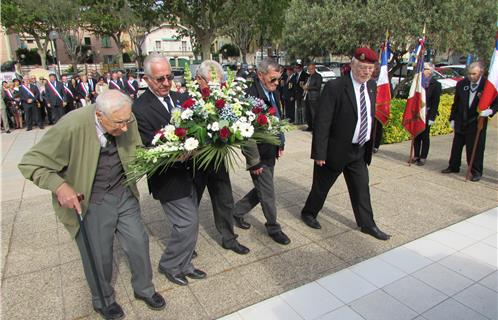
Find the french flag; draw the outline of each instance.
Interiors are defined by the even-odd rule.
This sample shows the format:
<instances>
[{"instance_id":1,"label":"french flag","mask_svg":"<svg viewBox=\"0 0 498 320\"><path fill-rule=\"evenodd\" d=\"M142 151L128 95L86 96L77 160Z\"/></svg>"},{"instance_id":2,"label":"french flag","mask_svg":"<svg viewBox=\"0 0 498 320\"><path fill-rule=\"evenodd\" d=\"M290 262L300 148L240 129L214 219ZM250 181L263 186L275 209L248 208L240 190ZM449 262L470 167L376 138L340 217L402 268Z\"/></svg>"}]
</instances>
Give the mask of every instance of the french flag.
<instances>
[{"instance_id":1,"label":"french flag","mask_svg":"<svg viewBox=\"0 0 498 320\"><path fill-rule=\"evenodd\" d=\"M494 101L498 94L498 31L496 34L495 49L492 56L489 71L489 75L486 81L484 89L480 98L478 108L479 112L489 108L489 107Z\"/></svg>"},{"instance_id":2,"label":"french flag","mask_svg":"<svg viewBox=\"0 0 498 320\"><path fill-rule=\"evenodd\" d=\"M388 62L390 55L390 48L389 43L390 42L386 41L382 49L380 71L377 83L376 108L375 117L384 125L386 124L389 118L390 114L391 95L389 79L388 74Z\"/></svg>"},{"instance_id":3,"label":"french flag","mask_svg":"<svg viewBox=\"0 0 498 320\"><path fill-rule=\"evenodd\" d=\"M424 87L423 88L422 83L424 64L424 57L423 53L424 39L420 39L419 44L417 59L414 76L410 90L409 95L403 117L403 121L402 123L405 129L414 137L424 131L426 126L426 95Z\"/></svg>"}]
</instances>

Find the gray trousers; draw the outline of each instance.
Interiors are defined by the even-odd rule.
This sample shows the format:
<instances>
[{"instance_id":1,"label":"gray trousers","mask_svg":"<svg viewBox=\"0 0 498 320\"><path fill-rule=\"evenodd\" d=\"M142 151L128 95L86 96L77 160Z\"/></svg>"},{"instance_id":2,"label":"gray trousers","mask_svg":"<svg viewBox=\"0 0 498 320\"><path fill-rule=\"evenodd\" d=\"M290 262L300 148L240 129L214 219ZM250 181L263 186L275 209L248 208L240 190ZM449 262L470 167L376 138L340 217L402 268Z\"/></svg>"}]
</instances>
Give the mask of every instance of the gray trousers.
<instances>
[{"instance_id":1,"label":"gray trousers","mask_svg":"<svg viewBox=\"0 0 498 320\"><path fill-rule=\"evenodd\" d=\"M152 281L152 271L149 253L149 239L141 218L139 202L127 188L120 198L110 194L106 194L101 204L90 204L84 219L84 222L96 265L97 271L106 301L108 305L115 302L115 294L111 283L113 267L113 241L115 233L120 244L127 257L132 275L131 281L135 294L145 297L151 297L155 291ZM81 232L76 235L76 241L81 255L85 275L92 294L92 303L95 308L102 308L89 260L88 255Z\"/></svg>"},{"instance_id":2,"label":"gray trousers","mask_svg":"<svg viewBox=\"0 0 498 320\"><path fill-rule=\"evenodd\" d=\"M268 234L273 234L281 231L281 227L277 222L277 213L273 178L274 174L274 167L263 165L263 172L259 175L251 175L252 181L253 179L254 188L250 191L240 200L236 203L234 216L238 217L242 217L255 207L259 203L260 203L267 222L265 225L267 229Z\"/></svg>"},{"instance_id":3,"label":"gray trousers","mask_svg":"<svg viewBox=\"0 0 498 320\"><path fill-rule=\"evenodd\" d=\"M2 100L1 104L0 109L2 123L5 131L9 131L10 129L9 125L9 121L7 113L7 108L4 102Z\"/></svg>"},{"instance_id":4,"label":"gray trousers","mask_svg":"<svg viewBox=\"0 0 498 320\"><path fill-rule=\"evenodd\" d=\"M171 231L166 246L165 250L162 255L159 263L159 267L171 274L175 275L193 272L194 268L191 262L193 252L197 242L199 227L199 217L197 203L197 198L195 189L192 195L179 199L161 203L162 206L171 225Z\"/></svg>"}]
</instances>

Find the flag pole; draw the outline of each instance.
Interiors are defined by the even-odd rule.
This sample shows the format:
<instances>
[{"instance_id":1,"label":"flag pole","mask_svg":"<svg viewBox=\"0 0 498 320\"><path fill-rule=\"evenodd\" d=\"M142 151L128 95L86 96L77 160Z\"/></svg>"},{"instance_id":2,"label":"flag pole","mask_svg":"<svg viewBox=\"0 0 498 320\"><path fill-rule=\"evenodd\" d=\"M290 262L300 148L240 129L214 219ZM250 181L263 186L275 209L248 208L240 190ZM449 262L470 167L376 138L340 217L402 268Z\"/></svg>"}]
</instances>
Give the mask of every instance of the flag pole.
<instances>
[{"instance_id":1,"label":"flag pole","mask_svg":"<svg viewBox=\"0 0 498 320\"><path fill-rule=\"evenodd\" d=\"M413 158L414 146L414 141L415 137L413 136L412 135L411 144L410 150L409 154L408 165L411 166L412 158Z\"/></svg>"},{"instance_id":2,"label":"flag pole","mask_svg":"<svg viewBox=\"0 0 498 320\"><path fill-rule=\"evenodd\" d=\"M467 181L472 178L472 168L475 158L476 152L480 137L480 135L484 126L484 124L487 119L484 117L479 116L476 135L475 138L470 161L468 165L465 181Z\"/></svg>"}]
</instances>

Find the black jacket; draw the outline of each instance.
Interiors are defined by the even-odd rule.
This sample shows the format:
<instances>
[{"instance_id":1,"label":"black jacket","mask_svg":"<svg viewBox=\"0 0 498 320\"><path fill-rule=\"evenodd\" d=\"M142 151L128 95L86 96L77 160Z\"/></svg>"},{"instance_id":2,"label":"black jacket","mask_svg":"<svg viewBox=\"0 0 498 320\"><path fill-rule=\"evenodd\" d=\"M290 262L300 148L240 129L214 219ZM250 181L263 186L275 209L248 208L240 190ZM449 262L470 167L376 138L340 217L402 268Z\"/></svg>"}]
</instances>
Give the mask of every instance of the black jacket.
<instances>
[{"instance_id":1,"label":"black jacket","mask_svg":"<svg viewBox=\"0 0 498 320\"><path fill-rule=\"evenodd\" d=\"M149 191L155 199L163 202L175 200L191 195L193 190L193 172L190 164L186 163L178 163L160 173L156 173L148 177L148 183ZM164 106L148 88L139 98L135 100L132 106L132 110L136 119L143 144L149 148L156 132L170 122L171 115ZM178 106L188 98L186 95L181 95L175 92L170 91L170 95L175 105Z\"/></svg>"},{"instance_id":2,"label":"black jacket","mask_svg":"<svg viewBox=\"0 0 498 320\"><path fill-rule=\"evenodd\" d=\"M320 96L320 92L322 83L322 77L320 74L316 73L314 74L309 76L307 80L308 86L308 91L306 95L306 100L311 101L318 101Z\"/></svg>"},{"instance_id":3,"label":"black jacket","mask_svg":"<svg viewBox=\"0 0 498 320\"><path fill-rule=\"evenodd\" d=\"M348 74L339 78L327 82L320 97L319 106L314 124L311 158L317 160L326 160L326 165L334 170L342 170L348 161L348 156L353 147L352 142L358 118L358 114L354 89L351 76ZM367 89L371 104L371 119L374 120L375 111L376 93L377 88L374 80L367 81ZM372 156L372 147L373 135L371 131L370 139L365 145L365 163L370 164ZM374 125L371 126L373 131Z\"/></svg>"},{"instance_id":4,"label":"black jacket","mask_svg":"<svg viewBox=\"0 0 498 320\"><path fill-rule=\"evenodd\" d=\"M45 85L45 93L44 100L52 106L60 106L63 104L64 100L64 94L65 96L64 88L62 83L58 81L55 81L55 86L52 87L48 82ZM59 94L62 99L62 101L59 97L53 90L54 88Z\"/></svg>"},{"instance_id":5,"label":"black jacket","mask_svg":"<svg viewBox=\"0 0 498 320\"><path fill-rule=\"evenodd\" d=\"M479 115L478 109L479 99L484 89L486 78L483 76L479 84L475 97L470 106L469 107L470 84L470 80L466 78L457 83L454 99L449 120L454 120L454 130L458 133L465 133L469 130L471 132L475 132ZM497 101L496 99L491 107L491 108L495 114L497 110Z\"/></svg>"},{"instance_id":6,"label":"black jacket","mask_svg":"<svg viewBox=\"0 0 498 320\"><path fill-rule=\"evenodd\" d=\"M249 168L253 170L259 168L263 164L270 166L274 166L276 161L275 160L278 155L279 148L284 148L283 141L280 147L272 144L264 143L257 143L260 159L260 163L257 167ZM271 106L271 104L267 97L261 84L258 78L252 86L248 88L246 94L259 98L263 100L267 106ZM280 115L282 115L282 110L279 91L278 89L273 92L273 96L277 105L276 106Z\"/></svg>"},{"instance_id":7,"label":"black jacket","mask_svg":"<svg viewBox=\"0 0 498 320\"><path fill-rule=\"evenodd\" d=\"M435 121L438 114L438 110L440 98L442 92L442 88L441 83L432 77L429 84L428 88L426 90L426 122L430 121Z\"/></svg>"}]
</instances>

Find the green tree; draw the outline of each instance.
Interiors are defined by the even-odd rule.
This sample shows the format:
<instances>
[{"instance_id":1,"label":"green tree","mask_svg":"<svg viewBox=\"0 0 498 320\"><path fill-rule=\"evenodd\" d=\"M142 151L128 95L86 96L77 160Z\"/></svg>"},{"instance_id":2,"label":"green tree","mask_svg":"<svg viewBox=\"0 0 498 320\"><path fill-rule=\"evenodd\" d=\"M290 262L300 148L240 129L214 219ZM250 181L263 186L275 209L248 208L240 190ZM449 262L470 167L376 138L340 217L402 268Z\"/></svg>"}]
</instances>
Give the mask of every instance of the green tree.
<instances>
[{"instance_id":1,"label":"green tree","mask_svg":"<svg viewBox=\"0 0 498 320\"><path fill-rule=\"evenodd\" d=\"M163 8L165 16L169 17L170 22L175 26L183 25L185 28L178 28L179 36L189 36L195 48L201 51L203 59L209 59L211 55L211 45L217 35L219 35L221 29L226 23L228 18L226 0L172 0L167 2Z\"/></svg>"},{"instance_id":2,"label":"green tree","mask_svg":"<svg viewBox=\"0 0 498 320\"><path fill-rule=\"evenodd\" d=\"M49 34L52 28L48 18L52 13L45 4L46 0L32 0L28 1L16 0L4 0L1 4L1 8L2 25L6 27L9 31L18 33L19 35L25 34L30 35L35 41L41 60L42 67L46 68L47 49L49 41Z\"/></svg>"},{"instance_id":3,"label":"green tree","mask_svg":"<svg viewBox=\"0 0 498 320\"><path fill-rule=\"evenodd\" d=\"M123 69L123 54L124 44L122 40L123 34L128 31L130 27L134 22L132 9L130 7L130 3L125 0L81 0L85 8L84 8L82 16L85 23L85 29L99 36L108 36L112 38L116 44L118 51L117 56L119 67Z\"/></svg>"}]
</instances>

